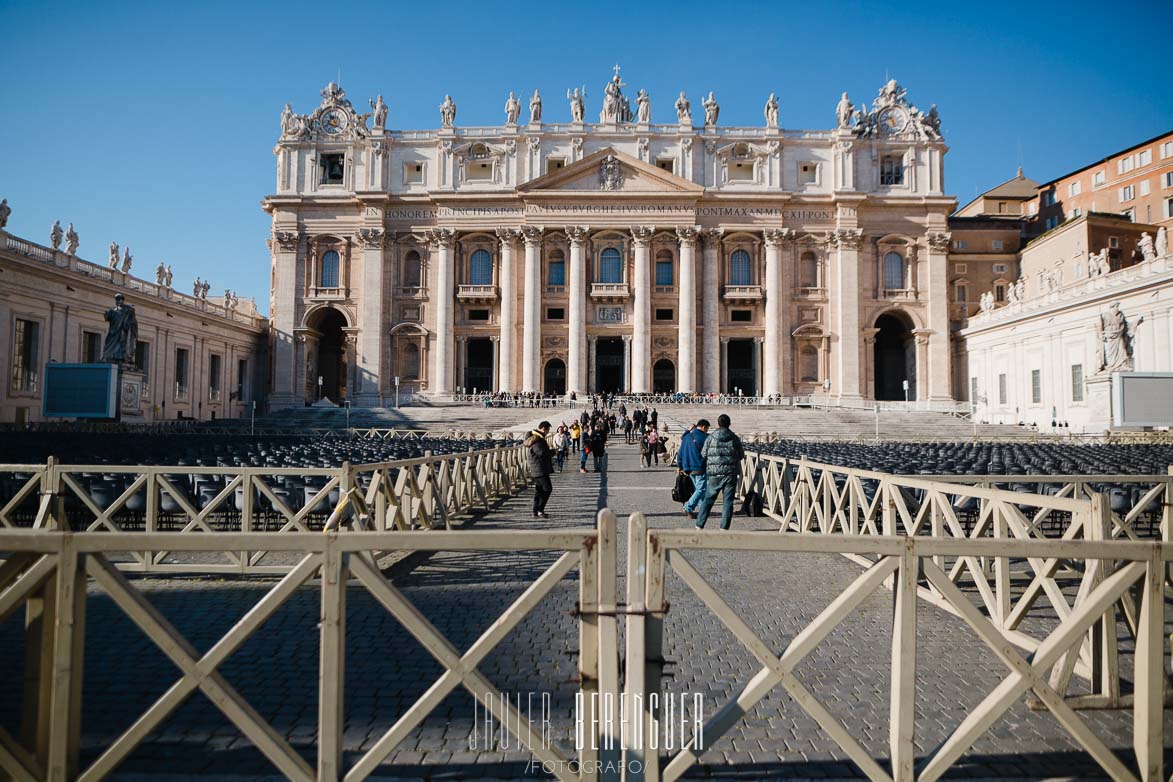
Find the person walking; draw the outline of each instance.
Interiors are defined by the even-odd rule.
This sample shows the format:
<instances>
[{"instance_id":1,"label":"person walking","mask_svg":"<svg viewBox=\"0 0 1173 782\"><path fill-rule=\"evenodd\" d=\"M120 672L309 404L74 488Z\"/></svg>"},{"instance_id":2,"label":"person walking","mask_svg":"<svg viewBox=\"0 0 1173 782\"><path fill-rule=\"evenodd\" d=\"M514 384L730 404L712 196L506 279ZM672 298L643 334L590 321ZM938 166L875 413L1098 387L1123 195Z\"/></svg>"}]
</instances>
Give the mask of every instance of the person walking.
<instances>
[{"instance_id":1,"label":"person walking","mask_svg":"<svg viewBox=\"0 0 1173 782\"><path fill-rule=\"evenodd\" d=\"M655 428L651 427L648 432L647 439L648 446L651 458L648 461L649 468L653 459L658 467L659 463L660 446L661 446L659 434Z\"/></svg>"},{"instance_id":2,"label":"person walking","mask_svg":"<svg viewBox=\"0 0 1173 782\"><path fill-rule=\"evenodd\" d=\"M559 426L553 438L554 455L556 460L559 473L563 472L568 440L568 434L565 426Z\"/></svg>"},{"instance_id":3,"label":"person walking","mask_svg":"<svg viewBox=\"0 0 1173 782\"><path fill-rule=\"evenodd\" d=\"M696 524L698 529L704 528L718 493L723 493L723 501L721 529L728 530L732 519L734 496L744 454L742 441L730 428L731 420L727 414L721 414L718 418L718 429L709 436L701 447L700 455L705 467L705 495L700 504Z\"/></svg>"},{"instance_id":4,"label":"person walking","mask_svg":"<svg viewBox=\"0 0 1173 782\"><path fill-rule=\"evenodd\" d=\"M604 427L596 427L590 442L590 449L593 460L594 472L600 472L605 466L605 454L607 435Z\"/></svg>"},{"instance_id":5,"label":"person walking","mask_svg":"<svg viewBox=\"0 0 1173 782\"><path fill-rule=\"evenodd\" d=\"M587 457L590 452L590 444L592 432L589 425L582 429L581 436L582 445L580 459L580 472L584 474L587 472L586 465Z\"/></svg>"},{"instance_id":6,"label":"person walking","mask_svg":"<svg viewBox=\"0 0 1173 782\"><path fill-rule=\"evenodd\" d=\"M697 508L706 495L706 486L705 465L701 455L701 450L708 437L709 420L701 418L694 428L682 436L677 455L679 472L691 480L695 491L682 506L684 515L695 520Z\"/></svg>"},{"instance_id":7,"label":"person walking","mask_svg":"<svg viewBox=\"0 0 1173 782\"><path fill-rule=\"evenodd\" d=\"M577 420L571 424L570 431L570 439L573 452L577 452L580 450L581 426Z\"/></svg>"},{"instance_id":8,"label":"person walking","mask_svg":"<svg viewBox=\"0 0 1173 782\"><path fill-rule=\"evenodd\" d=\"M552 492L551 476L554 470L551 449L547 439L551 426L548 421L542 421L536 430L532 431L524 443L527 448L527 466L530 477L534 479L535 487L533 506L533 517L538 518L549 518L545 511L546 504Z\"/></svg>"}]
</instances>

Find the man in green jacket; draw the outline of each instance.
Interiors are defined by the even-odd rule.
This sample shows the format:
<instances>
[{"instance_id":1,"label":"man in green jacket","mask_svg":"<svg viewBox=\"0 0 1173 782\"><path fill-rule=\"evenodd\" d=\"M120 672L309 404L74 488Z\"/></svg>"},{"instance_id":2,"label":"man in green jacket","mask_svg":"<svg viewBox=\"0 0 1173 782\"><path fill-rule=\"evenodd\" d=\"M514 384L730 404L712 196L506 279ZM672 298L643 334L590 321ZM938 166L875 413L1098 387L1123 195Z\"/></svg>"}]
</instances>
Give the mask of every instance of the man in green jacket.
<instances>
[{"instance_id":1,"label":"man in green jacket","mask_svg":"<svg viewBox=\"0 0 1173 782\"><path fill-rule=\"evenodd\" d=\"M730 528L733 510L734 496L744 454L741 439L730 430L731 420L727 414L718 416L718 429L707 437L701 449L701 458L705 466L706 486L704 499L700 503L696 528L704 528L719 491L723 496L723 506L721 528L726 530Z\"/></svg>"}]
</instances>

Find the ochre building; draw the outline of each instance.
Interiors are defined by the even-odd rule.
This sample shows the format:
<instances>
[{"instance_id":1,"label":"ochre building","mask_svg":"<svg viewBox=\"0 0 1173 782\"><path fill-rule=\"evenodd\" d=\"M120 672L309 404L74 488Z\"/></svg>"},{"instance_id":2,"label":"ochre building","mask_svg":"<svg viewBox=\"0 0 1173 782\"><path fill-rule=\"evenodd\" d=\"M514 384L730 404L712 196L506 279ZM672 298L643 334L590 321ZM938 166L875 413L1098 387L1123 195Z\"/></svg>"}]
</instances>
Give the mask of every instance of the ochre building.
<instances>
[{"instance_id":1,"label":"ochre building","mask_svg":"<svg viewBox=\"0 0 1173 782\"><path fill-rule=\"evenodd\" d=\"M790 130L774 96L765 99L760 127L721 126L718 98L673 96L655 109L675 122L651 122L651 98L641 90L632 96L617 75L604 88L596 123L577 90L563 96L509 95L503 125L464 126L452 98L445 98L436 130L391 130L382 96L361 114L336 84L327 85L318 108L303 116L286 107L276 148L276 191L262 202L272 218L272 407L297 406L322 398L362 405L388 404L396 391L445 396L464 391L585 392L721 392L774 397L819 393L838 399L951 400L949 216L957 204L943 185L944 144L936 108L917 109L894 80L884 85L870 105L830 98L827 130Z\"/></svg>"}]
</instances>

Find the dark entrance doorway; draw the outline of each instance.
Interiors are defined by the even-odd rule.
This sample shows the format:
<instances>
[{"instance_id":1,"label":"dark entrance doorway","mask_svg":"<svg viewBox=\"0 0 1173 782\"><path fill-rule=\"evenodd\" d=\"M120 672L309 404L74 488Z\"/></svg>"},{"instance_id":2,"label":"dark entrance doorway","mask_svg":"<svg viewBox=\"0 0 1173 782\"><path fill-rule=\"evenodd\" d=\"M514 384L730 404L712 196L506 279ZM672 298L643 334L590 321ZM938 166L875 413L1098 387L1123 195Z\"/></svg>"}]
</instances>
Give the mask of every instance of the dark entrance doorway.
<instances>
[{"instance_id":1,"label":"dark entrance doorway","mask_svg":"<svg viewBox=\"0 0 1173 782\"><path fill-rule=\"evenodd\" d=\"M494 360L492 339L486 338L472 338L467 341L464 386L467 392L472 393L474 389L478 392L493 391L493 366Z\"/></svg>"},{"instance_id":2,"label":"dark entrance doorway","mask_svg":"<svg viewBox=\"0 0 1173 782\"><path fill-rule=\"evenodd\" d=\"M675 386L675 368L673 362L665 358L657 361L653 367L653 393L661 394L674 392Z\"/></svg>"},{"instance_id":3,"label":"dark entrance doorway","mask_svg":"<svg viewBox=\"0 0 1173 782\"><path fill-rule=\"evenodd\" d=\"M911 322L903 315L892 313L881 315L874 325L878 329L874 346L874 356L875 400L902 400L906 399L903 384L906 380L909 386L907 399L916 400L915 340L911 332Z\"/></svg>"},{"instance_id":4,"label":"dark entrance doorway","mask_svg":"<svg viewBox=\"0 0 1173 782\"><path fill-rule=\"evenodd\" d=\"M563 360L555 358L547 362L544 372L543 390L546 394L563 395L566 393L566 366Z\"/></svg>"},{"instance_id":5,"label":"dark entrance doorway","mask_svg":"<svg viewBox=\"0 0 1173 782\"><path fill-rule=\"evenodd\" d=\"M625 389L624 345L622 338L601 338L596 341L596 391L605 392L622 393Z\"/></svg>"},{"instance_id":6,"label":"dark entrance doorway","mask_svg":"<svg viewBox=\"0 0 1173 782\"><path fill-rule=\"evenodd\" d=\"M731 339L727 346L727 365L728 385L726 392L735 396L739 392L745 396L757 396L757 373L755 343L753 339Z\"/></svg>"},{"instance_id":7,"label":"dark entrance doorway","mask_svg":"<svg viewBox=\"0 0 1173 782\"><path fill-rule=\"evenodd\" d=\"M321 397L340 404L346 397L345 335L343 330L347 323L341 313L333 309L320 310L312 325L320 334L318 341L317 377L310 379L314 392L318 392L318 378L321 378L320 393L315 393L314 401Z\"/></svg>"}]
</instances>

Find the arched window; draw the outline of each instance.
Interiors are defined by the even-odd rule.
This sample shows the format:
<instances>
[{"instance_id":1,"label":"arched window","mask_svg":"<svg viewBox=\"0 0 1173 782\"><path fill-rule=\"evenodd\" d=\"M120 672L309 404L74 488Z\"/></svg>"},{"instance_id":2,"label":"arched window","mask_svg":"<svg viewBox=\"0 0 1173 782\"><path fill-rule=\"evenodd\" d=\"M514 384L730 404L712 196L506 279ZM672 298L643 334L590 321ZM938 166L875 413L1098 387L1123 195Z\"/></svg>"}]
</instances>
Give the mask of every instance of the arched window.
<instances>
[{"instance_id":1,"label":"arched window","mask_svg":"<svg viewBox=\"0 0 1173 782\"><path fill-rule=\"evenodd\" d=\"M405 260L404 267L403 287L417 288L421 286L421 259L419 253L413 250L407 253Z\"/></svg>"},{"instance_id":2,"label":"arched window","mask_svg":"<svg viewBox=\"0 0 1173 782\"><path fill-rule=\"evenodd\" d=\"M958 303L965 303L968 299L968 286L963 283L958 283L956 286L956 293L955 298Z\"/></svg>"},{"instance_id":3,"label":"arched window","mask_svg":"<svg viewBox=\"0 0 1173 782\"><path fill-rule=\"evenodd\" d=\"M492 259L490 254L487 250L479 249L472 253L470 260L469 279L469 284L474 285L492 285Z\"/></svg>"},{"instance_id":4,"label":"arched window","mask_svg":"<svg viewBox=\"0 0 1173 782\"><path fill-rule=\"evenodd\" d=\"M565 286L565 263L563 251L557 249L550 252L547 271L547 286Z\"/></svg>"},{"instance_id":5,"label":"arched window","mask_svg":"<svg viewBox=\"0 0 1173 782\"><path fill-rule=\"evenodd\" d=\"M622 283L622 260L620 252L617 248L607 248L602 251L600 259L599 281L602 283Z\"/></svg>"},{"instance_id":6,"label":"arched window","mask_svg":"<svg viewBox=\"0 0 1173 782\"><path fill-rule=\"evenodd\" d=\"M905 278L904 259L898 252L890 252L884 255L883 268L883 288L890 290L899 290L905 288Z\"/></svg>"},{"instance_id":7,"label":"arched window","mask_svg":"<svg viewBox=\"0 0 1173 782\"><path fill-rule=\"evenodd\" d=\"M807 346L802 349L800 355L800 368L801 380L804 382L818 382L819 378L819 361L818 352L816 348L812 346Z\"/></svg>"},{"instance_id":8,"label":"arched window","mask_svg":"<svg viewBox=\"0 0 1173 782\"><path fill-rule=\"evenodd\" d=\"M413 343L409 343L404 349L403 355L404 361L403 375L406 379L415 380L419 378L420 368L420 354L419 347Z\"/></svg>"},{"instance_id":9,"label":"arched window","mask_svg":"<svg viewBox=\"0 0 1173 782\"><path fill-rule=\"evenodd\" d=\"M335 288L339 287L339 255L337 251L330 250L322 255L320 267L320 287L325 288Z\"/></svg>"},{"instance_id":10,"label":"arched window","mask_svg":"<svg viewBox=\"0 0 1173 782\"><path fill-rule=\"evenodd\" d=\"M729 284L737 286L742 285L752 285L751 262L749 252L740 249L733 252L730 257L730 271Z\"/></svg>"},{"instance_id":11,"label":"arched window","mask_svg":"<svg viewBox=\"0 0 1173 782\"><path fill-rule=\"evenodd\" d=\"M811 251L805 251L800 258L800 287L813 288L818 287L818 259L815 253Z\"/></svg>"},{"instance_id":12,"label":"arched window","mask_svg":"<svg viewBox=\"0 0 1173 782\"><path fill-rule=\"evenodd\" d=\"M665 250L657 254L655 265L655 286L672 286L674 282L673 257L670 251Z\"/></svg>"}]
</instances>

